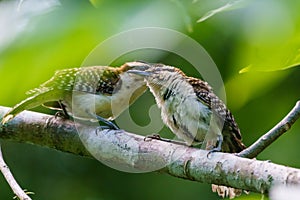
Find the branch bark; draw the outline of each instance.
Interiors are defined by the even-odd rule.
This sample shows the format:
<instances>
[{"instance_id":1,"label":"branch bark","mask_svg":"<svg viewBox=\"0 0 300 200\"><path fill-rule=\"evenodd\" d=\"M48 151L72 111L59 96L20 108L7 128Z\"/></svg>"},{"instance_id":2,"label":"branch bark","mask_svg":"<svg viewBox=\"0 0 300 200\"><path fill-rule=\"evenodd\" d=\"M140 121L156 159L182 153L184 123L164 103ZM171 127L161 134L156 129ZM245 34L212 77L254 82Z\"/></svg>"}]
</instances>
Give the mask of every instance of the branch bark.
<instances>
[{"instance_id":1,"label":"branch bark","mask_svg":"<svg viewBox=\"0 0 300 200\"><path fill-rule=\"evenodd\" d=\"M181 145L156 140L144 141L144 137L127 132L123 130L99 130L88 124L77 124L69 120L55 119L52 116L28 111L24 111L14 119L0 128L0 138L10 140L21 142L25 142L48 147L82 156L93 157L110 166L124 171L137 172L156 171L169 174L176 177L200 182L218 184L251 191L268 193L273 185L296 185L300 184L300 170L298 169L275 164L268 161L261 161L239 157L232 154L222 153L212 153L207 157L207 151ZM0 117L6 112L8 108L0 107Z\"/></svg>"},{"instance_id":2,"label":"branch bark","mask_svg":"<svg viewBox=\"0 0 300 200\"><path fill-rule=\"evenodd\" d=\"M31 200L31 199L22 189L14 178L9 168L5 162L3 158L1 147L0 145L0 170L11 188L16 196L21 200Z\"/></svg>"},{"instance_id":3,"label":"branch bark","mask_svg":"<svg viewBox=\"0 0 300 200\"><path fill-rule=\"evenodd\" d=\"M79 137L75 126L73 121L69 120L60 120L62 119L55 120L54 116L38 113L28 111L24 111L11 121L7 124L3 126L0 125L0 138L13 141L29 143L37 145L44 146L65 152L72 153L78 155L91 157L90 153L88 152L82 144ZM0 106L0 119L10 108Z\"/></svg>"}]
</instances>

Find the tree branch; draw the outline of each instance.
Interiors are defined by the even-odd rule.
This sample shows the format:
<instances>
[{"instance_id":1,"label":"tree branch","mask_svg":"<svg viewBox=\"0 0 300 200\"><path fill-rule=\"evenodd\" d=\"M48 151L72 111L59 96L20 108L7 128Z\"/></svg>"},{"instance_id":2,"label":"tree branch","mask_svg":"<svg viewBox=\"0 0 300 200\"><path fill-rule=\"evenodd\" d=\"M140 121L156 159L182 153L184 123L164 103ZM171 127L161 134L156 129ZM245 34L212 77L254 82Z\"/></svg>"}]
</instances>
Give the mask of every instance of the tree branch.
<instances>
[{"instance_id":1,"label":"tree branch","mask_svg":"<svg viewBox=\"0 0 300 200\"><path fill-rule=\"evenodd\" d=\"M0 138L13 141L29 143L37 145L44 146L65 152L72 153L78 155L91 157L90 153L88 152L82 144L79 137L75 126L73 121L69 120L63 120L59 118L55 121L54 116L33 112L28 111L24 111L11 121L3 126L0 125ZM0 106L0 119L10 108Z\"/></svg>"},{"instance_id":2,"label":"tree branch","mask_svg":"<svg viewBox=\"0 0 300 200\"><path fill-rule=\"evenodd\" d=\"M16 196L21 200L31 200L31 199L22 189L18 184L16 180L14 178L9 168L5 162L3 158L1 147L0 145L0 170L11 188Z\"/></svg>"},{"instance_id":3,"label":"tree branch","mask_svg":"<svg viewBox=\"0 0 300 200\"><path fill-rule=\"evenodd\" d=\"M62 151L84 156L91 156L91 154L104 163L110 166L126 171L157 171L169 174L169 175L193 181L223 185L258 192L268 192L273 185L289 185L300 184L300 170L268 162L238 157L232 154L222 153L212 153L207 158L207 151L176 144L156 140L148 141L144 141L144 137L127 132L123 130L106 130L100 131L91 126L84 124L75 124L69 120L53 119L53 116L25 111L0 129L0 137L4 139L31 143L56 149ZM8 108L0 107L0 117L6 112ZM78 130L81 136L79 139ZM90 154L86 149L90 150Z\"/></svg>"},{"instance_id":4,"label":"tree branch","mask_svg":"<svg viewBox=\"0 0 300 200\"><path fill-rule=\"evenodd\" d=\"M272 129L262 136L254 143L246 149L241 152L237 154L237 156L249 158L254 158L284 133L288 131L295 122L300 116L300 101L298 101L292 110L288 113L284 119L283 119L275 126Z\"/></svg>"}]
</instances>

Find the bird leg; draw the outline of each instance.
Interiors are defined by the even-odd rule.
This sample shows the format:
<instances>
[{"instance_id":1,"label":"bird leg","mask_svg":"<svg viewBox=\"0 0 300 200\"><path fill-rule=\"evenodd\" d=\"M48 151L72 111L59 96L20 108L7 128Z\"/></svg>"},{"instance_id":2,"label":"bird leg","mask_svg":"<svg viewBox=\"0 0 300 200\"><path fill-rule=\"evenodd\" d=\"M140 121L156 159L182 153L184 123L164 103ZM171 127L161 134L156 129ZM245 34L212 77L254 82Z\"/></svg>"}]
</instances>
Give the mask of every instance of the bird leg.
<instances>
[{"instance_id":1,"label":"bird leg","mask_svg":"<svg viewBox=\"0 0 300 200\"><path fill-rule=\"evenodd\" d=\"M162 141L176 144L188 146L187 145L185 142L173 140L165 138L163 138L158 134L151 134L153 135L149 135L145 136L144 141L151 141L153 139Z\"/></svg>"},{"instance_id":2,"label":"bird leg","mask_svg":"<svg viewBox=\"0 0 300 200\"><path fill-rule=\"evenodd\" d=\"M111 129L118 130L119 128L117 125L112 122L101 117L102 116L95 115L96 119L101 122L107 125L108 126L99 126L102 128L107 129Z\"/></svg>"},{"instance_id":3,"label":"bird leg","mask_svg":"<svg viewBox=\"0 0 300 200\"><path fill-rule=\"evenodd\" d=\"M222 148L222 145L223 139L222 135L218 135L217 138L217 146L211 149L209 149L209 151L207 155L208 158L210 154L214 152L221 152Z\"/></svg>"},{"instance_id":4,"label":"bird leg","mask_svg":"<svg viewBox=\"0 0 300 200\"><path fill-rule=\"evenodd\" d=\"M65 119L70 119L70 117L66 109L66 106L61 102L63 101L59 100L58 103L61 109L60 111L59 109L59 111L55 113L55 118L59 117Z\"/></svg>"}]
</instances>

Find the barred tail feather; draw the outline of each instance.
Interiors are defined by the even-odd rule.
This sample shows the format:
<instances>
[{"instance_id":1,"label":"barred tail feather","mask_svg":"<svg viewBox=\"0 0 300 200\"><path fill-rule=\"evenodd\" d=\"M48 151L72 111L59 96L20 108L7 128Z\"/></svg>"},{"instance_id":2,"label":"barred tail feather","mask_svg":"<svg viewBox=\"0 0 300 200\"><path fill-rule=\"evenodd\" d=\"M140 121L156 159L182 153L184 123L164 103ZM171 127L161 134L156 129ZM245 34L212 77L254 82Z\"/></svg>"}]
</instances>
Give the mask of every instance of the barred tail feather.
<instances>
[{"instance_id":1,"label":"barred tail feather","mask_svg":"<svg viewBox=\"0 0 300 200\"><path fill-rule=\"evenodd\" d=\"M246 147L242 142L240 139L236 138L236 136L234 134L230 133L224 133L223 131L223 139L222 148L222 152L234 153L238 153L245 149Z\"/></svg>"}]
</instances>

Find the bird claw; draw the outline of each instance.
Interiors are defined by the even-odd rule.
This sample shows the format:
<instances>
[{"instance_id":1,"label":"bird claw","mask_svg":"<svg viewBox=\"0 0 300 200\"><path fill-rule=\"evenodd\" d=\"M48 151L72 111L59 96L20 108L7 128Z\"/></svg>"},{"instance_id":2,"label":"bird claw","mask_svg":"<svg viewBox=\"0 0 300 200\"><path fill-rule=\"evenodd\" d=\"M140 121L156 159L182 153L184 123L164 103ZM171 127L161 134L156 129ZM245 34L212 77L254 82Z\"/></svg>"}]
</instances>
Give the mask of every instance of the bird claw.
<instances>
[{"instance_id":1,"label":"bird claw","mask_svg":"<svg viewBox=\"0 0 300 200\"><path fill-rule=\"evenodd\" d=\"M96 134L98 137L98 132L100 132L104 130L108 130L108 131L112 130L110 126L98 126L96 129ZM114 130L116 130L115 128ZM118 130L119 130L119 129L118 128Z\"/></svg>"},{"instance_id":2,"label":"bird claw","mask_svg":"<svg viewBox=\"0 0 300 200\"><path fill-rule=\"evenodd\" d=\"M155 133L155 134L145 136L144 141L151 141L153 139L162 141L175 144L187 146L187 144L185 142L173 140L169 139L163 138L158 134Z\"/></svg>"},{"instance_id":3,"label":"bird claw","mask_svg":"<svg viewBox=\"0 0 300 200\"><path fill-rule=\"evenodd\" d=\"M108 126L102 126L103 127L108 127L104 129L108 129L119 130L120 128L115 124L113 122L106 119L96 114L89 112L87 112L89 115L95 118L100 122L104 123L104 124ZM101 125L100 127L101 129Z\"/></svg>"},{"instance_id":4,"label":"bird claw","mask_svg":"<svg viewBox=\"0 0 300 200\"><path fill-rule=\"evenodd\" d=\"M101 126L103 127L107 127L107 129L111 129L116 130L120 129L117 125L112 122L101 117L97 115L95 116L98 121L102 122L108 126Z\"/></svg>"},{"instance_id":5,"label":"bird claw","mask_svg":"<svg viewBox=\"0 0 300 200\"><path fill-rule=\"evenodd\" d=\"M214 152L221 152L222 148L222 145L223 139L221 135L219 136L218 137L217 142L217 146L209 150L208 155L207 153L207 158L209 158L209 155Z\"/></svg>"},{"instance_id":6,"label":"bird claw","mask_svg":"<svg viewBox=\"0 0 300 200\"><path fill-rule=\"evenodd\" d=\"M144 141L151 141L153 139L159 140L163 140L159 134L151 134L153 135L149 135L145 136Z\"/></svg>"},{"instance_id":7,"label":"bird claw","mask_svg":"<svg viewBox=\"0 0 300 200\"><path fill-rule=\"evenodd\" d=\"M207 155L207 158L209 158L209 155L212 153L217 152L221 152L221 148L217 147L215 148L214 148L210 150L209 151Z\"/></svg>"},{"instance_id":8,"label":"bird claw","mask_svg":"<svg viewBox=\"0 0 300 200\"><path fill-rule=\"evenodd\" d=\"M55 116L51 116L48 118L47 119L45 123L45 127L49 127L52 122L52 120L56 120L58 119L65 120L70 119L70 116L62 111L58 111L53 115Z\"/></svg>"},{"instance_id":9,"label":"bird claw","mask_svg":"<svg viewBox=\"0 0 300 200\"><path fill-rule=\"evenodd\" d=\"M64 112L62 111L57 111L54 116L56 120L58 118L65 119L70 119L70 116Z\"/></svg>"}]
</instances>

